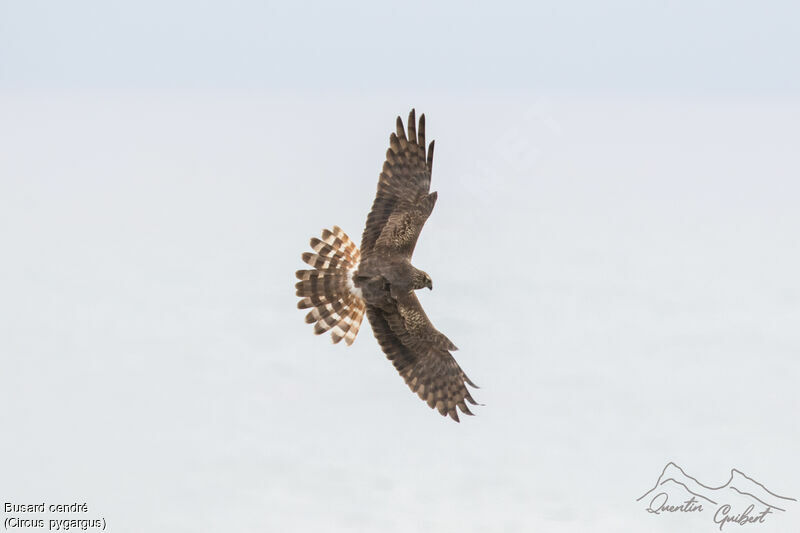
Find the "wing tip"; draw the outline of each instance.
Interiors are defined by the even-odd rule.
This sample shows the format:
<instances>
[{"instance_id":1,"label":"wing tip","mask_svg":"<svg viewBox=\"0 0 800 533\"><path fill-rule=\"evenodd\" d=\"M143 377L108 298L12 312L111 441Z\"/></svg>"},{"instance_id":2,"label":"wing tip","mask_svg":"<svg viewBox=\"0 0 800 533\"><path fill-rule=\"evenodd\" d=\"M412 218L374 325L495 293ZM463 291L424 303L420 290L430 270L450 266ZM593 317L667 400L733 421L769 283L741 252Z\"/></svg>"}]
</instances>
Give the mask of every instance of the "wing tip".
<instances>
[{"instance_id":1,"label":"wing tip","mask_svg":"<svg viewBox=\"0 0 800 533\"><path fill-rule=\"evenodd\" d=\"M402 118L399 116L397 116L396 121L396 136L398 140L404 141L406 140L406 136Z\"/></svg>"}]
</instances>

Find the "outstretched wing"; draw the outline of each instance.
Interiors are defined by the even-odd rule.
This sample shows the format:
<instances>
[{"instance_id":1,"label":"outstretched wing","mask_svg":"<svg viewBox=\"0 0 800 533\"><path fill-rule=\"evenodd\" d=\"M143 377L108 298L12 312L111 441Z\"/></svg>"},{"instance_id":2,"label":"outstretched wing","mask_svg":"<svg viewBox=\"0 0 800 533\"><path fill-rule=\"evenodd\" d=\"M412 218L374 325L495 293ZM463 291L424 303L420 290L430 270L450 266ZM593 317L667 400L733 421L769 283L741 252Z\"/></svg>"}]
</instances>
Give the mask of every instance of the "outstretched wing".
<instances>
[{"instance_id":1,"label":"outstretched wing","mask_svg":"<svg viewBox=\"0 0 800 533\"><path fill-rule=\"evenodd\" d=\"M367 316L379 344L412 391L430 406L445 416L449 415L454 421L459 421L457 406L466 415L472 415L466 403L477 404L468 391L466 385L477 387L465 374L449 352L457 349L447 337L435 329L424 312L415 294L411 292L399 299L394 307L389 310L367 305Z\"/></svg>"},{"instance_id":2,"label":"outstretched wing","mask_svg":"<svg viewBox=\"0 0 800 533\"><path fill-rule=\"evenodd\" d=\"M390 144L379 180L376 195L362 237L361 249L362 257L366 258L378 252L395 252L410 258L422 228L436 202L436 193L429 194L434 148L434 141L430 143L426 155L425 146L425 116L421 114L418 130L413 108L408 117L408 136L405 130L401 118L397 117L396 132L390 135Z\"/></svg>"}]
</instances>

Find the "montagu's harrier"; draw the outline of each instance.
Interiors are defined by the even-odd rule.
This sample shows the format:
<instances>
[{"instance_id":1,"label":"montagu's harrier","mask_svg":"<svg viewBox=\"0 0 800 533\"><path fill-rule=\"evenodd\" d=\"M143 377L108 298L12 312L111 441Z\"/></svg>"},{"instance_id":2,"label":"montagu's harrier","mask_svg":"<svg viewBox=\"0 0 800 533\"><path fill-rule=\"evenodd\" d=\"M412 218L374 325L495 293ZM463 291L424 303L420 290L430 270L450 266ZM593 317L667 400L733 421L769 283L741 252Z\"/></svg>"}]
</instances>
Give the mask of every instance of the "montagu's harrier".
<instances>
[{"instance_id":1,"label":"montagu's harrier","mask_svg":"<svg viewBox=\"0 0 800 533\"><path fill-rule=\"evenodd\" d=\"M356 337L365 311L380 346L412 391L443 415L459 422L458 409L471 416L467 403L476 404L465 385L475 387L450 354L457 347L430 322L414 292L424 287L432 290L432 279L424 272L414 267L410 262L418 237L437 200L437 192L430 193L434 141L425 149L425 115L421 115L418 129L413 109L409 114L407 135L401 117L397 117L396 132L390 135L390 144L378 183L377 192L364 229L360 250L338 226L323 230L321 239L312 238L310 244L313 251L302 254L302 260L315 269L297 271L296 295L302 298L297 308L310 310L306 317L306 323L315 323L314 332L318 335L330 330L334 344L344 339L349 346Z\"/></svg>"}]
</instances>

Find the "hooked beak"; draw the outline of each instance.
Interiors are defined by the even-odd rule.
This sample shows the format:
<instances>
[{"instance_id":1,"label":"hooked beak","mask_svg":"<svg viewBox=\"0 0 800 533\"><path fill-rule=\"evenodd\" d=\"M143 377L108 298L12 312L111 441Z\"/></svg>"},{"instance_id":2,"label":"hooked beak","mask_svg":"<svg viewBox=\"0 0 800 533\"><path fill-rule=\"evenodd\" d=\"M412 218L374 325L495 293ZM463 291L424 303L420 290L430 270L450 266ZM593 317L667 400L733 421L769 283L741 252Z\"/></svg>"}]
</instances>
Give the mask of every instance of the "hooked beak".
<instances>
[{"instance_id":1,"label":"hooked beak","mask_svg":"<svg viewBox=\"0 0 800 533\"><path fill-rule=\"evenodd\" d=\"M428 282L427 287L430 289L428 290L432 290L432 280Z\"/></svg>"}]
</instances>

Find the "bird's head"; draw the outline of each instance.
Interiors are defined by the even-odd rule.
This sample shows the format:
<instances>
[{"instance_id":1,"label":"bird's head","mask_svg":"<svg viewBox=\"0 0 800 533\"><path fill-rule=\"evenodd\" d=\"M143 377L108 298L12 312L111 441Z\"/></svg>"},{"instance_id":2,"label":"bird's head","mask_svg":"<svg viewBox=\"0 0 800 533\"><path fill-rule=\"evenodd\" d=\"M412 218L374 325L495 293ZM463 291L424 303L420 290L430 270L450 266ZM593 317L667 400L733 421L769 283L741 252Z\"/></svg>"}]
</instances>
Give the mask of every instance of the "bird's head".
<instances>
[{"instance_id":1,"label":"bird's head","mask_svg":"<svg viewBox=\"0 0 800 533\"><path fill-rule=\"evenodd\" d=\"M432 290L432 279L428 274L423 271L417 269L413 277L413 286L414 290L415 290L427 287L430 290Z\"/></svg>"}]
</instances>

